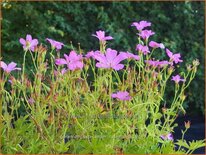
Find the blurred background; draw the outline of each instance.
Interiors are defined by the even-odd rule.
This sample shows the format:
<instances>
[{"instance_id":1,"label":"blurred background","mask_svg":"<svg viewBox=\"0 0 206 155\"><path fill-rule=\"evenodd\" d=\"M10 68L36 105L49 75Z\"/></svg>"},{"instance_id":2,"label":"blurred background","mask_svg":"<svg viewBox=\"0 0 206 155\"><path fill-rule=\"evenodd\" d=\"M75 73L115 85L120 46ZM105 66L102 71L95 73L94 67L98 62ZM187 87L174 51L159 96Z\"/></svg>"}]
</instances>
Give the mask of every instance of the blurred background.
<instances>
[{"instance_id":1,"label":"blurred background","mask_svg":"<svg viewBox=\"0 0 206 155\"><path fill-rule=\"evenodd\" d=\"M19 42L19 38L25 38L27 34L31 34L35 38L39 39L39 42L49 47L49 44L44 40L48 37L68 45L63 49L62 53L70 51L70 42L72 41L73 46L78 47L79 42L84 52L94 49L98 49L98 43L97 38L90 36L100 29L106 31L107 35L112 35L115 39L107 44L110 47L122 51L128 51L135 52L135 48L137 43L135 27L131 27L131 23L135 21L146 20L152 23L151 29L157 34L152 36L152 40L164 43L166 47L175 53L181 53L182 57L184 61L178 71L186 70L186 64L190 63L195 59L199 59L200 63L196 76L190 86L186 91L187 98L184 104L188 115L193 116L204 116L204 42L204 36L205 32L204 23L204 2L124 2L6 2L2 2L2 13L3 17L2 26L2 54L3 60L7 62L14 61L18 63L18 67L22 65L23 53L22 47ZM169 103L173 96L174 85L169 82L166 94L167 102ZM27 61L28 66L31 61ZM161 54L157 54L161 58ZM27 68L29 73L30 68Z\"/></svg>"}]
</instances>

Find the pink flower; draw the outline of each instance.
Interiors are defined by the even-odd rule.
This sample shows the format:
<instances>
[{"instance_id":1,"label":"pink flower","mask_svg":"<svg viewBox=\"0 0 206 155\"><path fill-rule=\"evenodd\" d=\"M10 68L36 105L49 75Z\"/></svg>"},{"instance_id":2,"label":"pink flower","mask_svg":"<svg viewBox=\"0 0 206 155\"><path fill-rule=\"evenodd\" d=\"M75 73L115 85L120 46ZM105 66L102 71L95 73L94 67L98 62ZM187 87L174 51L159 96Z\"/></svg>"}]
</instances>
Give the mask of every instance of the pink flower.
<instances>
[{"instance_id":1,"label":"pink flower","mask_svg":"<svg viewBox=\"0 0 206 155\"><path fill-rule=\"evenodd\" d=\"M35 100L31 97L28 99L28 103L32 105L33 103L34 105Z\"/></svg>"},{"instance_id":2,"label":"pink flower","mask_svg":"<svg viewBox=\"0 0 206 155\"><path fill-rule=\"evenodd\" d=\"M60 42L47 38L46 37L47 42L48 40L52 47L52 49L56 49L58 51L63 48L61 47L65 45L64 44Z\"/></svg>"},{"instance_id":3,"label":"pink flower","mask_svg":"<svg viewBox=\"0 0 206 155\"><path fill-rule=\"evenodd\" d=\"M102 52L98 51L93 52L95 51L91 51L89 52L84 56L87 58L91 58L96 59L94 58L96 54L100 54Z\"/></svg>"},{"instance_id":4,"label":"pink flower","mask_svg":"<svg viewBox=\"0 0 206 155\"><path fill-rule=\"evenodd\" d=\"M93 58L94 54L94 51L92 51L88 52L85 56L87 58Z\"/></svg>"},{"instance_id":5,"label":"pink flower","mask_svg":"<svg viewBox=\"0 0 206 155\"><path fill-rule=\"evenodd\" d=\"M111 40L114 38L110 36L105 36L105 32L100 30L98 31L96 31L96 36L95 34L91 35L94 36L98 38L100 42L101 41Z\"/></svg>"},{"instance_id":6,"label":"pink flower","mask_svg":"<svg viewBox=\"0 0 206 155\"><path fill-rule=\"evenodd\" d=\"M19 42L23 45L23 49L27 51L28 50L30 50L34 52L35 49L38 44L38 40L36 39L32 39L32 37L29 33L28 35L27 33L26 40L22 38L19 39Z\"/></svg>"},{"instance_id":7,"label":"pink flower","mask_svg":"<svg viewBox=\"0 0 206 155\"><path fill-rule=\"evenodd\" d=\"M166 49L166 52L170 59L172 61L176 64L180 62L182 62L184 61L180 59L181 57L180 53L174 54L168 49Z\"/></svg>"},{"instance_id":8,"label":"pink flower","mask_svg":"<svg viewBox=\"0 0 206 155\"><path fill-rule=\"evenodd\" d=\"M60 66L61 65L67 64L67 63L66 59L62 58L59 58L55 60L56 65ZM66 55L65 53L64 56Z\"/></svg>"},{"instance_id":9,"label":"pink flower","mask_svg":"<svg viewBox=\"0 0 206 155\"><path fill-rule=\"evenodd\" d=\"M56 76L60 74L60 75L64 75L68 70L65 68L64 68L59 72L55 70L54 71L54 75Z\"/></svg>"},{"instance_id":10,"label":"pink flower","mask_svg":"<svg viewBox=\"0 0 206 155\"><path fill-rule=\"evenodd\" d=\"M160 61L159 60L158 65L160 68L168 65L172 63L169 62L164 60L165 61Z\"/></svg>"},{"instance_id":11,"label":"pink flower","mask_svg":"<svg viewBox=\"0 0 206 155\"><path fill-rule=\"evenodd\" d=\"M115 50L113 50L109 48L106 50L106 54L105 55L101 53L98 54L97 52L94 56L95 59L99 61L96 65L96 67L101 68L112 68L116 70L120 70L123 69L124 65L119 63L124 60L125 59L126 59L125 55L121 53L118 55L117 56L117 51Z\"/></svg>"},{"instance_id":12,"label":"pink flower","mask_svg":"<svg viewBox=\"0 0 206 155\"><path fill-rule=\"evenodd\" d=\"M160 136L163 140L167 140L172 141L174 140L173 136L170 132L169 134Z\"/></svg>"},{"instance_id":13,"label":"pink flower","mask_svg":"<svg viewBox=\"0 0 206 155\"><path fill-rule=\"evenodd\" d=\"M123 101L128 100L132 99L131 98L131 97L127 91L118 91L120 92L114 93L110 96L113 98L116 98Z\"/></svg>"},{"instance_id":14,"label":"pink flower","mask_svg":"<svg viewBox=\"0 0 206 155\"><path fill-rule=\"evenodd\" d=\"M159 65L159 61L151 60L145 60L146 63L151 66L156 67Z\"/></svg>"},{"instance_id":15,"label":"pink flower","mask_svg":"<svg viewBox=\"0 0 206 155\"><path fill-rule=\"evenodd\" d=\"M139 35L141 37L145 40L146 40L151 36L155 34L153 31L149 30L144 30L140 32Z\"/></svg>"},{"instance_id":16,"label":"pink flower","mask_svg":"<svg viewBox=\"0 0 206 155\"><path fill-rule=\"evenodd\" d=\"M144 46L140 44L139 43L136 47L136 51L137 50L144 54L145 55L149 53L150 53L148 46Z\"/></svg>"},{"instance_id":17,"label":"pink flower","mask_svg":"<svg viewBox=\"0 0 206 155\"><path fill-rule=\"evenodd\" d=\"M157 67L161 68L169 64L170 64L170 62L163 60L165 61L153 60L145 60L145 62L149 65L154 66L152 67Z\"/></svg>"},{"instance_id":18,"label":"pink flower","mask_svg":"<svg viewBox=\"0 0 206 155\"><path fill-rule=\"evenodd\" d=\"M182 78L178 75L175 76L172 76L172 80L176 82L174 83L178 83L177 84L181 81L183 81L184 83L185 79L180 79Z\"/></svg>"},{"instance_id":19,"label":"pink flower","mask_svg":"<svg viewBox=\"0 0 206 155\"><path fill-rule=\"evenodd\" d=\"M140 56L134 54L129 52L120 52L121 54L125 56L126 59L131 59L140 60Z\"/></svg>"},{"instance_id":20,"label":"pink flower","mask_svg":"<svg viewBox=\"0 0 206 155\"><path fill-rule=\"evenodd\" d=\"M64 67L61 71L61 75L64 75L68 70L65 68Z\"/></svg>"},{"instance_id":21,"label":"pink flower","mask_svg":"<svg viewBox=\"0 0 206 155\"><path fill-rule=\"evenodd\" d=\"M21 70L21 68L16 68L16 66L17 64L13 62L9 63L8 65L2 61L0 61L0 67L7 73L9 73L14 70Z\"/></svg>"},{"instance_id":22,"label":"pink flower","mask_svg":"<svg viewBox=\"0 0 206 155\"><path fill-rule=\"evenodd\" d=\"M151 26L151 23L146 21L140 21L139 23L137 22L133 22L131 26L135 26L138 31L142 31L145 27Z\"/></svg>"},{"instance_id":23,"label":"pink flower","mask_svg":"<svg viewBox=\"0 0 206 155\"><path fill-rule=\"evenodd\" d=\"M165 48L164 44L155 42L156 41L150 41L149 44L150 47L155 48L159 48L164 49Z\"/></svg>"},{"instance_id":24,"label":"pink flower","mask_svg":"<svg viewBox=\"0 0 206 155\"><path fill-rule=\"evenodd\" d=\"M56 59L55 63L58 65L62 65L66 64L69 70L83 69L81 68L83 68L82 55L76 55L78 54L74 51L71 51L69 55L69 56L66 54L64 54L65 59L63 58Z\"/></svg>"}]
</instances>

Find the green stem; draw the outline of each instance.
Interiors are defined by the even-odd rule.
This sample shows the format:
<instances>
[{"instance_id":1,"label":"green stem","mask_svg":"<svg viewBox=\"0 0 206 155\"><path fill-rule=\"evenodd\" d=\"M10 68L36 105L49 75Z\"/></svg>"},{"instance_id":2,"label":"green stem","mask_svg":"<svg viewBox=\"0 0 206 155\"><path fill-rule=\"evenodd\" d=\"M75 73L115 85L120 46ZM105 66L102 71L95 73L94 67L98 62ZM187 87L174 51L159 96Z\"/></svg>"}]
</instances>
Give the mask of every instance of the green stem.
<instances>
[{"instance_id":1,"label":"green stem","mask_svg":"<svg viewBox=\"0 0 206 155\"><path fill-rule=\"evenodd\" d=\"M22 83L24 81L24 77L25 69L25 62L27 51L25 51L23 59L23 63L22 74Z\"/></svg>"}]
</instances>

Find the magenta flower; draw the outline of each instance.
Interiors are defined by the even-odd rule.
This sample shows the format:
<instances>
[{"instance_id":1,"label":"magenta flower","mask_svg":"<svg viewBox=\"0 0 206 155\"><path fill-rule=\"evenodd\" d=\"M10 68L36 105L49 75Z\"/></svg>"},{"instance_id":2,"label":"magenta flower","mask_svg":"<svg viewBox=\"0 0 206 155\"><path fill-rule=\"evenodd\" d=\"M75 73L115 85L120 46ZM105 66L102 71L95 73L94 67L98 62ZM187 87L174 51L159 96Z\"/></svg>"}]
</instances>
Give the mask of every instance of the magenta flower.
<instances>
[{"instance_id":1,"label":"magenta flower","mask_svg":"<svg viewBox=\"0 0 206 155\"><path fill-rule=\"evenodd\" d=\"M34 105L35 101L31 96L28 100L28 103L32 105L33 103Z\"/></svg>"},{"instance_id":2,"label":"magenta flower","mask_svg":"<svg viewBox=\"0 0 206 155\"><path fill-rule=\"evenodd\" d=\"M95 51L91 51L89 52L84 56L87 58L91 58L95 59L95 55L101 54L101 52L99 51L97 51L93 52Z\"/></svg>"},{"instance_id":3,"label":"magenta flower","mask_svg":"<svg viewBox=\"0 0 206 155\"><path fill-rule=\"evenodd\" d=\"M131 97L127 91L118 91L120 92L114 93L110 96L113 98L116 98L123 101L128 100L132 99L131 98Z\"/></svg>"},{"instance_id":4,"label":"magenta flower","mask_svg":"<svg viewBox=\"0 0 206 155\"><path fill-rule=\"evenodd\" d=\"M65 59L63 58L56 59L55 63L58 65L62 65L66 64L69 70L73 70L72 71L77 69L81 69L83 68L82 55L78 55L75 51L71 51L69 55L69 56L66 54L64 54Z\"/></svg>"},{"instance_id":5,"label":"magenta flower","mask_svg":"<svg viewBox=\"0 0 206 155\"><path fill-rule=\"evenodd\" d=\"M64 75L68 70L65 68L64 67L61 71L61 75Z\"/></svg>"},{"instance_id":6,"label":"magenta flower","mask_svg":"<svg viewBox=\"0 0 206 155\"><path fill-rule=\"evenodd\" d=\"M168 49L166 49L166 52L170 59L172 61L176 64L180 62L182 62L184 61L180 59L181 57L180 53L174 54Z\"/></svg>"},{"instance_id":7,"label":"magenta flower","mask_svg":"<svg viewBox=\"0 0 206 155\"><path fill-rule=\"evenodd\" d=\"M54 71L54 75L56 76L60 74L60 75L64 75L68 70L65 68L64 68L59 72L55 70Z\"/></svg>"},{"instance_id":8,"label":"magenta flower","mask_svg":"<svg viewBox=\"0 0 206 155\"><path fill-rule=\"evenodd\" d=\"M46 37L47 42L48 40L52 47L52 49L56 49L58 51L63 48L61 47L65 45L64 44L60 42L47 38Z\"/></svg>"},{"instance_id":9,"label":"magenta flower","mask_svg":"<svg viewBox=\"0 0 206 155\"><path fill-rule=\"evenodd\" d=\"M144 46L140 44L139 43L136 47L136 50L144 54L145 55L149 53L150 53L148 46Z\"/></svg>"},{"instance_id":10,"label":"magenta flower","mask_svg":"<svg viewBox=\"0 0 206 155\"><path fill-rule=\"evenodd\" d=\"M16 68L16 66L17 64L13 62L9 63L8 65L2 61L0 61L0 67L7 73L9 73L14 70L21 70L21 68Z\"/></svg>"},{"instance_id":11,"label":"magenta flower","mask_svg":"<svg viewBox=\"0 0 206 155\"><path fill-rule=\"evenodd\" d=\"M159 65L159 61L151 60L145 60L146 63L151 66L156 67Z\"/></svg>"},{"instance_id":12,"label":"magenta flower","mask_svg":"<svg viewBox=\"0 0 206 155\"><path fill-rule=\"evenodd\" d=\"M151 36L155 34L153 31L149 30L144 30L140 32L139 35L141 37L145 40L146 40Z\"/></svg>"},{"instance_id":13,"label":"magenta flower","mask_svg":"<svg viewBox=\"0 0 206 155\"><path fill-rule=\"evenodd\" d=\"M140 60L140 56L134 54L129 52L120 52L121 54L125 56L126 59L131 59Z\"/></svg>"},{"instance_id":14,"label":"magenta flower","mask_svg":"<svg viewBox=\"0 0 206 155\"><path fill-rule=\"evenodd\" d=\"M167 140L172 141L174 140L173 136L170 132L169 134L160 136L163 140Z\"/></svg>"},{"instance_id":15,"label":"magenta flower","mask_svg":"<svg viewBox=\"0 0 206 155\"><path fill-rule=\"evenodd\" d=\"M90 51L84 56L87 58L93 58L94 56L94 51Z\"/></svg>"},{"instance_id":16,"label":"magenta flower","mask_svg":"<svg viewBox=\"0 0 206 155\"><path fill-rule=\"evenodd\" d=\"M158 65L160 68L168 65L172 63L169 62L164 60L162 61L160 61L159 60Z\"/></svg>"},{"instance_id":17,"label":"magenta flower","mask_svg":"<svg viewBox=\"0 0 206 155\"><path fill-rule=\"evenodd\" d=\"M105 32L100 30L98 31L96 31L96 36L95 34L91 35L94 36L98 38L100 42L101 41L111 40L114 38L110 36L105 36Z\"/></svg>"},{"instance_id":18,"label":"magenta flower","mask_svg":"<svg viewBox=\"0 0 206 155\"><path fill-rule=\"evenodd\" d=\"M183 81L184 83L185 79L180 79L182 78L178 75L174 76L172 76L172 80L175 81L176 85L177 84L181 81Z\"/></svg>"},{"instance_id":19,"label":"magenta flower","mask_svg":"<svg viewBox=\"0 0 206 155\"><path fill-rule=\"evenodd\" d=\"M105 55L101 53L98 54L97 52L94 56L95 59L99 61L96 65L96 67L101 68L112 68L116 70L120 70L123 69L124 65L119 63L124 60L125 59L126 59L125 55L121 53L118 55L117 56L117 51L115 50L113 50L109 48L106 50L106 54Z\"/></svg>"},{"instance_id":20,"label":"magenta flower","mask_svg":"<svg viewBox=\"0 0 206 155\"><path fill-rule=\"evenodd\" d=\"M150 47L155 48L159 48L164 49L165 48L164 44L155 42L156 41L150 41L149 44Z\"/></svg>"},{"instance_id":21,"label":"magenta flower","mask_svg":"<svg viewBox=\"0 0 206 155\"><path fill-rule=\"evenodd\" d=\"M163 67L169 64L170 64L170 62L163 60L165 61L153 60L145 60L146 63L151 66L156 67L162 68Z\"/></svg>"},{"instance_id":22,"label":"magenta flower","mask_svg":"<svg viewBox=\"0 0 206 155\"><path fill-rule=\"evenodd\" d=\"M131 26L135 26L138 31L142 31L145 27L151 26L151 23L146 21L140 21L139 23L137 22L133 22Z\"/></svg>"},{"instance_id":23,"label":"magenta flower","mask_svg":"<svg viewBox=\"0 0 206 155\"><path fill-rule=\"evenodd\" d=\"M26 40L22 38L19 39L19 42L23 45L23 49L27 51L28 50L30 50L34 52L35 49L38 44L38 40L36 39L32 39L32 37L29 33L28 35L27 33Z\"/></svg>"}]
</instances>

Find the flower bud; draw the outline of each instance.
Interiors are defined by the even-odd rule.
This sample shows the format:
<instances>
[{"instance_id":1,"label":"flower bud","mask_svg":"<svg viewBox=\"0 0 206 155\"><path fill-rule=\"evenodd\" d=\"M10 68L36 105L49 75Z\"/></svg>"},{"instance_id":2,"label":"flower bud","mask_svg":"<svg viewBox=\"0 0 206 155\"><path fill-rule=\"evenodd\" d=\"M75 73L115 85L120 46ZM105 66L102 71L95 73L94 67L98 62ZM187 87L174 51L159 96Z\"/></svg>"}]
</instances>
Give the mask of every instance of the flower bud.
<instances>
[{"instance_id":1,"label":"flower bud","mask_svg":"<svg viewBox=\"0 0 206 155\"><path fill-rule=\"evenodd\" d=\"M192 62L194 66L198 66L200 63L198 59L194 60L192 61L194 62Z\"/></svg>"},{"instance_id":2,"label":"flower bud","mask_svg":"<svg viewBox=\"0 0 206 155\"><path fill-rule=\"evenodd\" d=\"M158 74L158 78L161 82L162 78L162 74Z\"/></svg>"},{"instance_id":3,"label":"flower bud","mask_svg":"<svg viewBox=\"0 0 206 155\"><path fill-rule=\"evenodd\" d=\"M167 109L166 107L163 107L162 110L163 113L166 113Z\"/></svg>"},{"instance_id":4,"label":"flower bud","mask_svg":"<svg viewBox=\"0 0 206 155\"><path fill-rule=\"evenodd\" d=\"M187 65L187 70L190 71L192 70L192 66L191 65Z\"/></svg>"},{"instance_id":5,"label":"flower bud","mask_svg":"<svg viewBox=\"0 0 206 155\"><path fill-rule=\"evenodd\" d=\"M185 122L183 123L185 123L185 127L186 129L190 128L191 122L189 121Z\"/></svg>"},{"instance_id":6,"label":"flower bud","mask_svg":"<svg viewBox=\"0 0 206 155\"><path fill-rule=\"evenodd\" d=\"M174 72L174 67L172 66L171 65L168 69L168 74L172 74L173 70Z\"/></svg>"},{"instance_id":7,"label":"flower bud","mask_svg":"<svg viewBox=\"0 0 206 155\"><path fill-rule=\"evenodd\" d=\"M183 93L181 96L182 101L183 100L184 101L186 97Z\"/></svg>"},{"instance_id":8,"label":"flower bud","mask_svg":"<svg viewBox=\"0 0 206 155\"><path fill-rule=\"evenodd\" d=\"M87 63L86 63L84 67L86 71L89 69L89 64L91 62L89 62ZM92 60L87 60L90 61Z\"/></svg>"}]
</instances>

